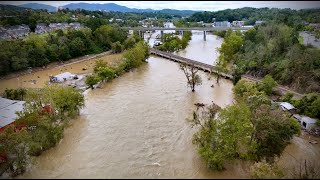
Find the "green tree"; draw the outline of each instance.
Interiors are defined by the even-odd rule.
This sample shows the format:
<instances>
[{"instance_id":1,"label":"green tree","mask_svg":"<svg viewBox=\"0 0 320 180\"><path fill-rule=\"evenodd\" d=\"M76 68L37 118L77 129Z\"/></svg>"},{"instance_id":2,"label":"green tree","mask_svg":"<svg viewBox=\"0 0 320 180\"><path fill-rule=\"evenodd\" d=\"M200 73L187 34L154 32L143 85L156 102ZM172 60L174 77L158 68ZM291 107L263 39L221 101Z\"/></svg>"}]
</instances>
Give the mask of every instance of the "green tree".
<instances>
[{"instance_id":1,"label":"green tree","mask_svg":"<svg viewBox=\"0 0 320 180\"><path fill-rule=\"evenodd\" d=\"M9 165L9 170L11 174L11 176L15 176L24 173L28 164L29 162L30 164L30 159L27 154L28 154L28 145L30 138L30 137L26 129L24 128L20 130L15 130L15 129L14 125L11 125L5 129L4 132L0 133L0 140L1 144L0 149L0 153L4 153L7 154Z\"/></svg>"},{"instance_id":2,"label":"green tree","mask_svg":"<svg viewBox=\"0 0 320 180\"><path fill-rule=\"evenodd\" d=\"M97 71L97 73L98 77L102 80L110 80L114 78L115 76L115 71L109 67L99 67Z\"/></svg>"},{"instance_id":3,"label":"green tree","mask_svg":"<svg viewBox=\"0 0 320 180\"><path fill-rule=\"evenodd\" d=\"M122 44L118 41L114 43L112 43L111 48L113 53L119 53L123 51L124 47L125 46L121 45Z\"/></svg>"},{"instance_id":4,"label":"green tree","mask_svg":"<svg viewBox=\"0 0 320 180\"><path fill-rule=\"evenodd\" d=\"M285 176L283 169L275 164L269 164L265 162L258 162L256 163L250 167L250 175L252 179L279 179Z\"/></svg>"},{"instance_id":5,"label":"green tree","mask_svg":"<svg viewBox=\"0 0 320 180\"><path fill-rule=\"evenodd\" d=\"M273 87L277 86L277 82L273 80L272 76L268 75L266 75L263 79L261 84L259 86L260 90L264 91L267 95L271 95L272 93L272 91Z\"/></svg>"},{"instance_id":6,"label":"green tree","mask_svg":"<svg viewBox=\"0 0 320 180\"><path fill-rule=\"evenodd\" d=\"M198 112L194 112L192 122L197 125L201 125L200 130L194 134L193 143L197 145L200 156L204 158L207 164L210 169L219 170L223 170L224 168L223 164L228 160L232 160L239 157L245 157L247 153L250 149L247 145L250 139L246 136L250 136L253 129L250 125L250 111L248 107L244 104L238 104L229 107L225 109L221 110L214 105L209 106L206 110ZM215 116L219 112L218 118Z\"/></svg>"},{"instance_id":7,"label":"green tree","mask_svg":"<svg viewBox=\"0 0 320 180\"><path fill-rule=\"evenodd\" d=\"M275 157L280 157L281 154L286 146L288 145L294 134L298 133L295 127L292 127L293 124L291 119L283 114L282 110L278 109L272 110L270 106L264 104L259 107L253 115L254 124L256 131L254 137L257 143L256 153L258 160L265 159L268 163L273 162Z\"/></svg>"},{"instance_id":8,"label":"green tree","mask_svg":"<svg viewBox=\"0 0 320 180\"><path fill-rule=\"evenodd\" d=\"M96 84L101 80L95 75L89 75L88 77L87 75L85 82L87 85L93 89L94 87L92 86Z\"/></svg>"}]
</instances>

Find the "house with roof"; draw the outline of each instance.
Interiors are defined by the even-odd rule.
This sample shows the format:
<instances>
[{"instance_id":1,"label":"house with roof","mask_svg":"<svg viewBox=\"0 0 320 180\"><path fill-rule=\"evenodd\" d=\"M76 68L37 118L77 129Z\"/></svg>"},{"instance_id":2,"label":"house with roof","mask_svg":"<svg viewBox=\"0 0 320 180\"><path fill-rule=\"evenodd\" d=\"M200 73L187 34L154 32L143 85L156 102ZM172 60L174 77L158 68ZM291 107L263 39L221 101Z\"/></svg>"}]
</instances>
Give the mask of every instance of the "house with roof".
<instances>
[{"instance_id":1,"label":"house with roof","mask_svg":"<svg viewBox=\"0 0 320 180\"><path fill-rule=\"evenodd\" d=\"M282 109L282 110L290 112L292 114L296 114L296 108L291 104L287 102L280 102L280 104L279 104Z\"/></svg>"},{"instance_id":2,"label":"house with roof","mask_svg":"<svg viewBox=\"0 0 320 180\"><path fill-rule=\"evenodd\" d=\"M15 39L26 36L29 34L30 30L29 26L28 26L24 24L20 25L17 25L8 27L5 32L11 37L9 38L15 38Z\"/></svg>"},{"instance_id":3,"label":"house with roof","mask_svg":"<svg viewBox=\"0 0 320 180\"><path fill-rule=\"evenodd\" d=\"M0 132L4 130L7 126L14 123L18 117L19 116L15 113L18 112L23 111L24 107L25 101L22 101L12 100L0 97Z\"/></svg>"},{"instance_id":4,"label":"house with roof","mask_svg":"<svg viewBox=\"0 0 320 180\"><path fill-rule=\"evenodd\" d=\"M294 114L293 117L298 120L298 121L301 125L304 128L308 130L312 130L311 129L316 127L317 126L316 124L317 120L304 115Z\"/></svg>"},{"instance_id":5,"label":"house with roof","mask_svg":"<svg viewBox=\"0 0 320 180\"><path fill-rule=\"evenodd\" d=\"M231 27L231 23L227 21L216 21L218 22L214 22L214 27Z\"/></svg>"},{"instance_id":6,"label":"house with roof","mask_svg":"<svg viewBox=\"0 0 320 180\"><path fill-rule=\"evenodd\" d=\"M244 21L233 21L232 24L233 27L243 27L244 25Z\"/></svg>"},{"instance_id":7,"label":"house with roof","mask_svg":"<svg viewBox=\"0 0 320 180\"><path fill-rule=\"evenodd\" d=\"M255 25L260 25L266 22L264 21L257 21L256 20Z\"/></svg>"},{"instance_id":8,"label":"house with roof","mask_svg":"<svg viewBox=\"0 0 320 180\"><path fill-rule=\"evenodd\" d=\"M35 29L35 33L39 34L46 33L50 31L49 27L44 23L38 23Z\"/></svg>"}]
</instances>

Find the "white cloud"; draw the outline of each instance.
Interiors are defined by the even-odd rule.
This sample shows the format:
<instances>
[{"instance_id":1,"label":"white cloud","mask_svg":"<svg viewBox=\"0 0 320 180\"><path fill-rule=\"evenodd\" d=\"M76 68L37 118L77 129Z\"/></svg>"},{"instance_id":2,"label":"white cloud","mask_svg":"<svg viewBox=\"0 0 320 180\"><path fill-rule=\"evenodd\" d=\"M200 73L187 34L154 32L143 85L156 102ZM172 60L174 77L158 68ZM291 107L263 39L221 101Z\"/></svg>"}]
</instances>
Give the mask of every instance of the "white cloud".
<instances>
[{"instance_id":1,"label":"white cloud","mask_svg":"<svg viewBox=\"0 0 320 180\"><path fill-rule=\"evenodd\" d=\"M145 9L149 8L158 10L163 9L167 9L190 10L197 10L214 11L226 9L233 9L245 7L252 7L259 8L263 7L278 8L290 8L295 9L316 8L316 7L320 8L320 3L316 1L256 1L9 1L4 1L0 4L7 4L18 5L28 3L39 3L46 4L54 6L62 6L66 4L83 2L90 3L97 3L101 4L110 3L114 3L132 8L136 8Z\"/></svg>"}]
</instances>

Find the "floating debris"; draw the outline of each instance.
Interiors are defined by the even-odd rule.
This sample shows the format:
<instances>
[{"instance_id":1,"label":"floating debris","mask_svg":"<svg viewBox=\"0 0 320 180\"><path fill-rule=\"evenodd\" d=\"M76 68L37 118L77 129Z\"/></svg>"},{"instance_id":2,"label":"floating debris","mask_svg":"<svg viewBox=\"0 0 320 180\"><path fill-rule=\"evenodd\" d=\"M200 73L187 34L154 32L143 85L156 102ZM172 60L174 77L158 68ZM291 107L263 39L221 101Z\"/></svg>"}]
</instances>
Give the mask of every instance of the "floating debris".
<instances>
[{"instance_id":1,"label":"floating debris","mask_svg":"<svg viewBox=\"0 0 320 180\"><path fill-rule=\"evenodd\" d=\"M161 166L161 164L157 162L152 164L155 165Z\"/></svg>"},{"instance_id":2,"label":"floating debris","mask_svg":"<svg viewBox=\"0 0 320 180\"><path fill-rule=\"evenodd\" d=\"M312 140L314 141L309 141L309 143L314 144L318 144L317 140Z\"/></svg>"}]
</instances>

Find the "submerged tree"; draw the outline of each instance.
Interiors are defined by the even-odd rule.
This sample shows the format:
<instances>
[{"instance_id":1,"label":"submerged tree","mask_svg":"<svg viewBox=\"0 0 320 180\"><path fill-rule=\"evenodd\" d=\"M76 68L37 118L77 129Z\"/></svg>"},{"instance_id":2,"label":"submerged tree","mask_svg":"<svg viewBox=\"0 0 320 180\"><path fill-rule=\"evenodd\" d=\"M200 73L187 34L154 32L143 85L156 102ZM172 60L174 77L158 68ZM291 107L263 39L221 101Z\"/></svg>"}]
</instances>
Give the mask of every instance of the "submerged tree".
<instances>
[{"instance_id":1,"label":"submerged tree","mask_svg":"<svg viewBox=\"0 0 320 180\"><path fill-rule=\"evenodd\" d=\"M197 85L201 85L202 83L201 77L197 74L198 70L194 65L193 63L191 66L190 66L184 63L181 63L180 66L180 68L184 73L187 79L187 83L190 87L193 93L195 90L195 86Z\"/></svg>"}]
</instances>

